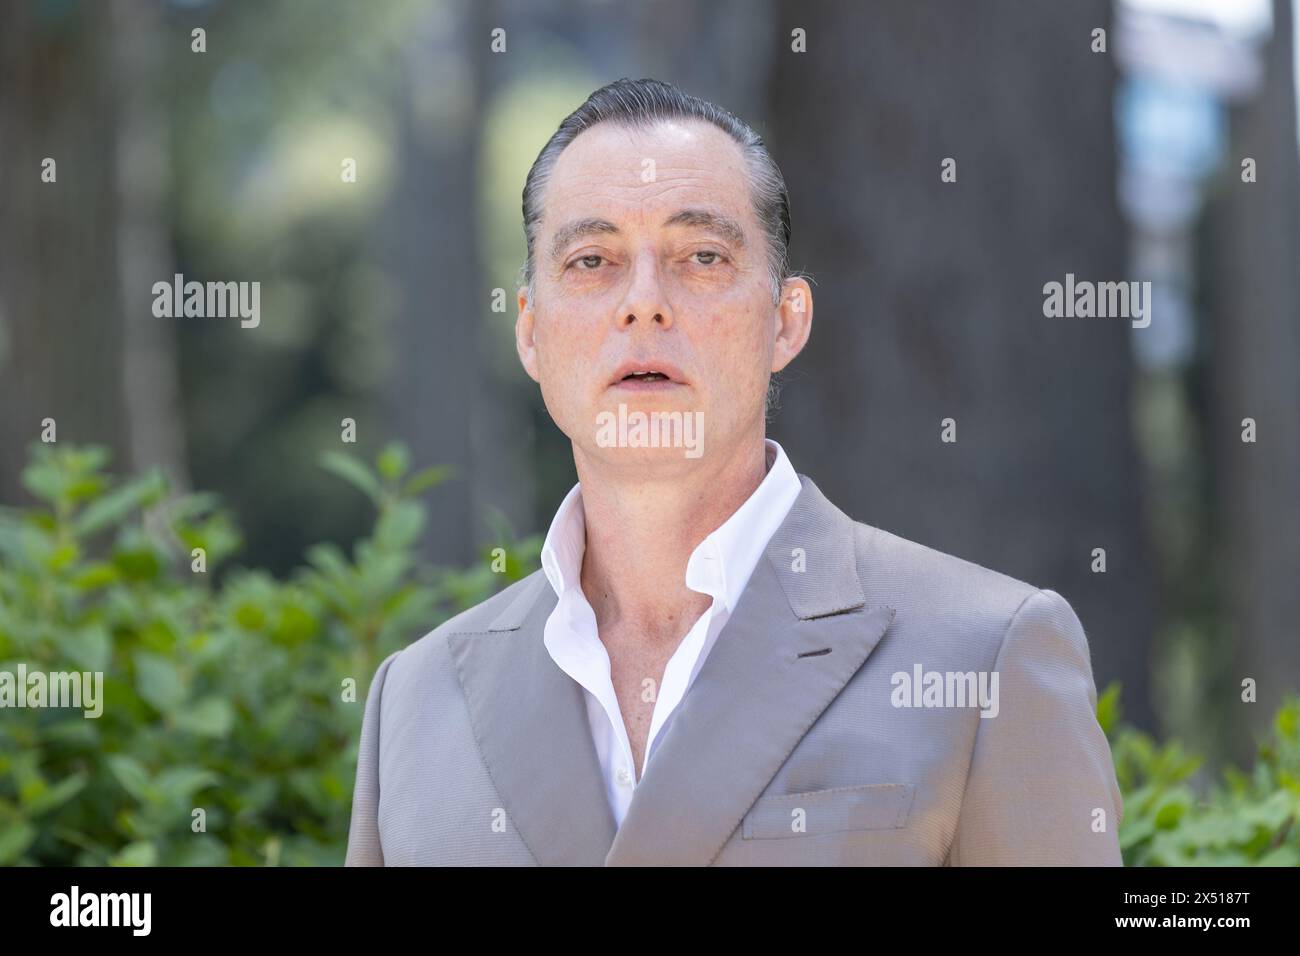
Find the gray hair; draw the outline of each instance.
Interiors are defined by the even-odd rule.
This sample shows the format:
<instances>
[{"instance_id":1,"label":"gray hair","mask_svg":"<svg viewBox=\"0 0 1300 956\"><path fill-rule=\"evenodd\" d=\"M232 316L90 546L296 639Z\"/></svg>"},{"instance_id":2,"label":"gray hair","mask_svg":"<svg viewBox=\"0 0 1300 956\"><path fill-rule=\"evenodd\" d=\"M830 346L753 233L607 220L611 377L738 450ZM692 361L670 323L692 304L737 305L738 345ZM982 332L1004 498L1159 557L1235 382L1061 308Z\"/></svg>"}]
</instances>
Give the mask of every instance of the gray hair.
<instances>
[{"instance_id":1,"label":"gray hair","mask_svg":"<svg viewBox=\"0 0 1300 956\"><path fill-rule=\"evenodd\" d=\"M538 155L527 176L523 192L523 223L527 249L526 261L521 270L521 284L526 287L528 300L532 302L535 267L535 242L541 221L541 197L560 154L578 135L602 122L613 122L629 128L644 129L663 119L694 119L708 122L727 133L742 149L750 170L750 188L756 216L765 235L774 304L779 302L783 281L790 276L788 253L791 231L788 195L783 175L758 134L749 126L729 112L702 99L687 94L668 83L648 78L637 80L622 78L594 91L580 107L566 117Z\"/></svg>"}]
</instances>

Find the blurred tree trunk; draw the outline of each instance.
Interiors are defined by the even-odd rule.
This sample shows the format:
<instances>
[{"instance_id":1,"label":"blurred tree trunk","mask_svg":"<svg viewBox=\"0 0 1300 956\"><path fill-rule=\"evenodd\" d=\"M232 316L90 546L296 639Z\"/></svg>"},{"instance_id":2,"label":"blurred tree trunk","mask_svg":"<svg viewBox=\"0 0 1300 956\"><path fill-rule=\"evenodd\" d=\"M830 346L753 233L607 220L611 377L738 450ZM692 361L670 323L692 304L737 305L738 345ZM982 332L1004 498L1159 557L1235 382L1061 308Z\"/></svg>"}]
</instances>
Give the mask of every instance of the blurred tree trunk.
<instances>
[{"instance_id":1,"label":"blurred tree trunk","mask_svg":"<svg viewBox=\"0 0 1300 956\"><path fill-rule=\"evenodd\" d=\"M6 185L0 192L0 501L15 503L29 499L18 481L29 443L40 437L42 419L54 418L59 442L100 443L112 449L116 466L130 465L122 371L125 347L116 268L116 114L112 78L110 9L95 3L73 8L19 4L0 4L0 178ZM57 181L41 182L42 161L47 157L56 161Z\"/></svg>"},{"instance_id":2,"label":"blurred tree trunk","mask_svg":"<svg viewBox=\"0 0 1300 956\"><path fill-rule=\"evenodd\" d=\"M152 312L154 282L169 281L174 272L167 212L171 181L171 143L163 111L159 79L164 74L168 39L160 32L160 11L152 6L116 0L112 8L115 33L113 70L119 107L116 141L119 206L116 241L125 345L122 370L131 456L135 466L160 466L170 477L173 491L186 491L189 485L181 410L175 319L158 319Z\"/></svg>"},{"instance_id":3,"label":"blurred tree trunk","mask_svg":"<svg viewBox=\"0 0 1300 956\"><path fill-rule=\"evenodd\" d=\"M967 4L912 0L807 5L788 0L777 5L778 47L771 86L771 142L791 190L794 265L814 275L815 323L809 348L791 367L773 433L788 446L796 466L855 518L1065 595L1085 625L1098 687L1122 680L1125 716L1142 727L1154 727L1147 672L1157 596L1141 522L1139 463L1130 429L1130 323L1124 320L1046 318L1042 286L1069 273L1092 281L1129 280L1116 189L1113 56L1091 52L1091 30L1110 26L1110 3L1034 4L1004 0ZM808 53L790 52L790 30L806 28ZM941 420L956 420L957 443L940 442ZM1106 549L1106 574L1091 572L1093 548ZM940 182L941 162L956 159L957 182Z\"/></svg>"},{"instance_id":4,"label":"blurred tree trunk","mask_svg":"<svg viewBox=\"0 0 1300 956\"><path fill-rule=\"evenodd\" d=\"M770 69L766 42L771 32L774 0L713 0L709 4L692 0L657 0L628 8L628 24L619 24L633 39L632 61L643 65L637 76L654 76L670 81L686 92L712 101L752 124L766 111L763 83ZM619 38L604 38L604 49ZM590 56L600 56L593 42ZM691 42L681 42L684 35L692 38ZM700 50L707 50L709 55L701 57Z\"/></svg>"},{"instance_id":5,"label":"blurred tree trunk","mask_svg":"<svg viewBox=\"0 0 1300 956\"><path fill-rule=\"evenodd\" d=\"M524 455L531 446L524 425L527 409L511 407L495 383L486 356L493 287L504 287L507 311L515 310L513 276L485 280L479 228L479 133L488 98L492 6L461 1L430 12L413 35L400 106L401 123L397 162L398 179L382 224L381 253L403 293L393 338L395 373L388 392L394 436L409 442L415 463L453 465L457 475L430 495L430 525L424 540L424 556L437 562L463 564L474 558L476 546L494 542L485 518L499 511L521 532L528 529L532 489Z\"/></svg>"},{"instance_id":6,"label":"blurred tree trunk","mask_svg":"<svg viewBox=\"0 0 1300 956\"><path fill-rule=\"evenodd\" d=\"M150 9L94 4L62 8L17 4L0 6L0 172L7 186L0 194L0 418L0 501L22 501L19 476L29 442L38 438L44 417L56 419L58 441L103 444L114 450L114 469L121 473L160 464L180 489L187 485L171 327L151 315L152 283L171 276L163 207L169 149L156 98L157 17ZM42 162L47 157L56 160L56 182L41 182Z\"/></svg>"},{"instance_id":7,"label":"blurred tree trunk","mask_svg":"<svg viewBox=\"0 0 1300 956\"><path fill-rule=\"evenodd\" d=\"M1210 209L1214 246L1208 260L1213 271L1208 287L1211 340L1209 355L1216 503L1226 546L1220 564L1227 583L1229 632L1236 636L1234 670L1226 689L1238 699L1243 678L1253 678L1258 688L1257 704L1246 708L1243 730L1264 733L1284 694L1300 691L1300 585L1300 291L1300 172L1298 168L1291 3L1275 0L1273 35L1265 50L1262 91L1231 114L1232 147L1226 164L1224 188ZM1241 161L1249 156L1257 162L1257 182L1241 182ZM1242 442L1242 419L1257 422L1256 444ZM1240 734L1234 745L1238 756L1253 752L1249 734Z\"/></svg>"}]
</instances>

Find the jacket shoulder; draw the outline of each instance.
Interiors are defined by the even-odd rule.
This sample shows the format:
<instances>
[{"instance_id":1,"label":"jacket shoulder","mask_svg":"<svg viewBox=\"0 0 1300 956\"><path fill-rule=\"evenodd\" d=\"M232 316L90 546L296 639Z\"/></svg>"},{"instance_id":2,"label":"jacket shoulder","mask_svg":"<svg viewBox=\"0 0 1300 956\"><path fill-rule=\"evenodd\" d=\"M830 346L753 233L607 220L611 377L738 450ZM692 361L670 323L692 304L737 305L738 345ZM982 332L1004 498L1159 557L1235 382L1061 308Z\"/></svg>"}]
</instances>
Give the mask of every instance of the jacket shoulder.
<instances>
[{"instance_id":1,"label":"jacket shoulder","mask_svg":"<svg viewBox=\"0 0 1300 956\"><path fill-rule=\"evenodd\" d=\"M1008 625L1024 602L1040 591L1039 587L1008 575L864 523L854 521L859 574L869 603L887 604L915 616L923 614L937 620L989 625L1001 629Z\"/></svg>"},{"instance_id":2,"label":"jacket shoulder","mask_svg":"<svg viewBox=\"0 0 1300 956\"><path fill-rule=\"evenodd\" d=\"M550 586L544 574L539 570L512 584L477 604L458 613L404 648L394 653L393 670L399 672L428 673L427 666L440 664L448 660L447 635L464 634L484 633L495 628L507 629L511 625L517 626L523 615L534 603L542 589Z\"/></svg>"}]
</instances>

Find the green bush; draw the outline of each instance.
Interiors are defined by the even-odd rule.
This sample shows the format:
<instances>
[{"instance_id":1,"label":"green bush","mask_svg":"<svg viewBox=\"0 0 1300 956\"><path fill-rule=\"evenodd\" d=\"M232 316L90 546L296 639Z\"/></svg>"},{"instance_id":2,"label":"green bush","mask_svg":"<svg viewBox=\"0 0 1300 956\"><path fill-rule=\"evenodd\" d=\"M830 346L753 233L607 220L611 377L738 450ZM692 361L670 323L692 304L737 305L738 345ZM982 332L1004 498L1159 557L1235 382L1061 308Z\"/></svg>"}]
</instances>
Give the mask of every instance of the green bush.
<instances>
[{"instance_id":1,"label":"green bush","mask_svg":"<svg viewBox=\"0 0 1300 956\"><path fill-rule=\"evenodd\" d=\"M515 542L497 525L506 554L505 573L494 573L488 555L471 570L451 571L421 566L414 553L426 516L418 497L447 476L441 468L408 475L408 455L400 444L385 448L373 469L353 457L329 452L321 463L362 491L376 508L375 530L347 555L332 544L310 548L305 566L285 581L228 564L239 545L239 535L212 495L169 496L165 481L155 473L116 485L104 472L104 450L35 444L23 481L42 507L0 510L0 671L102 671L109 704L97 720L63 708L0 711L0 865L265 865L338 864L343 858L365 688L383 657L536 567L540 537ZM1127 865L1300 865L1300 699L1285 703L1250 775L1230 768L1215 787L1196 786L1201 762L1175 741L1162 745L1120 722L1117 686L1099 698L1098 717L1109 738L1126 807L1119 837ZM205 811L205 832L194 832L196 807ZM196 570L195 549L201 549L207 566Z\"/></svg>"},{"instance_id":2,"label":"green bush","mask_svg":"<svg viewBox=\"0 0 1300 956\"><path fill-rule=\"evenodd\" d=\"M1300 699L1288 698L1274 718L1271 738L1259 747L1254 770L1248 774L1234 768L1225 769L1221 782L1206 787L1195 779L1202 766L1202 758L1188 754L1177 740L1161 745L1146 734L1120 723L1119 687L1113 684L1098 700L1098 718L1109 739L1125 807L1119 837L1125 864L1131 866L1300 866L1300 829L1295 825L1300 811Z\"/></svg>"},{"instance_id":3,"label":"green bush","mask_svg":"<svg viewBox=\"0 0 1300 956\"><path fill-rule=\"evenodd\" d=\"M495 573L486 559L472 570L455 572L421 566L414 553L427 513L417 497L446 477L441 468L409 475L406 449L392 444L380 454L373 470L356 458L330 452L321 463L361 489L376 507L375 529L347 555L332 544L310 548L305 566L283 582L261 571L225 566L239 546L239 535L210 494L168 497L166 483L157 473L116 485L104 472L108 454L100 448L65 448L37 443L22 479L44 507L0 511L0 671L102 671L107 704L96 720L71 709L7 709L0 713L0 864L77 865L215 865L338 864L343 859L365 689L380 660L450 616L527 573L536 562L541 540L503 541L505 573ZM207 566L199 571L194 549L201 549ZM195 807L207 816L199 833Z\"/></svg>"}]
</instances>

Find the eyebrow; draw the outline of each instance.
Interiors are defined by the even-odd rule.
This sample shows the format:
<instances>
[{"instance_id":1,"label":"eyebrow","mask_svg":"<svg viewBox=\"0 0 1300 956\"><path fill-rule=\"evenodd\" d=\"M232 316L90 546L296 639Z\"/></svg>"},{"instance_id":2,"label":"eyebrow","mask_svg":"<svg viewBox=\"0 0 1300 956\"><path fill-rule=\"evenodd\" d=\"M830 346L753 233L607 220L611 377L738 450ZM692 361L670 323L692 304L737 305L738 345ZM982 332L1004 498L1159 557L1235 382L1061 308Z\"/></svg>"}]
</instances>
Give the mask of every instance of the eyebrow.
<instances>
[{"instance_id":1,"label":"eyebrow","mask_svg":"<svg viewBox=\"0 0 1300 956\"><path fill-rule=\"evenodd\" d=\"M715 231L727 241L740 248L745 247L745 234L738 222L730 217L699 208L687 208L678 211L664 221L663 226L683 226ZM551 243L551 259L561 256L567 246L577 239L590 235L605 234L617 234L621 231L616 225L608 220L596 217L586 217L569 223L558 229Z\"/></svg>"},{"instance_id":2,"label":"eyebrow","mask_svg":"<svg viewBox=\"0 0 1300 956\"><path fill-rule=\"evenodd\" d=\"M616 234L620 231L617 226L608 220L592 217L588 217L568 223L557 230L551 244L551 258L556 259L560 257L567 246L577 239L588 235L603 234Z\"/></svg>"},{"instance_id":3,"label":"eyebrow","mask_svg":"<svg viewBox=\"0 0 1300 956\"><path fill-rule=\"evenodd\" d=\"M729 242L738 247L745 246L745 236L742 228L734 219L704 209L688 208L679 211L665 221L664 226L688 226L716 232Z\"/></svg>"}]
</instances>

